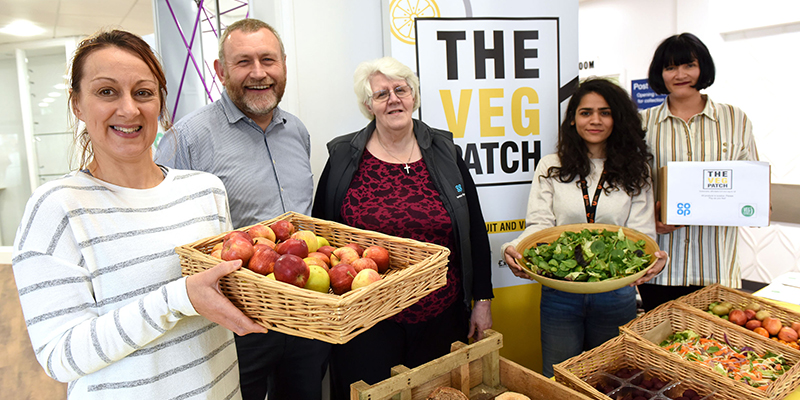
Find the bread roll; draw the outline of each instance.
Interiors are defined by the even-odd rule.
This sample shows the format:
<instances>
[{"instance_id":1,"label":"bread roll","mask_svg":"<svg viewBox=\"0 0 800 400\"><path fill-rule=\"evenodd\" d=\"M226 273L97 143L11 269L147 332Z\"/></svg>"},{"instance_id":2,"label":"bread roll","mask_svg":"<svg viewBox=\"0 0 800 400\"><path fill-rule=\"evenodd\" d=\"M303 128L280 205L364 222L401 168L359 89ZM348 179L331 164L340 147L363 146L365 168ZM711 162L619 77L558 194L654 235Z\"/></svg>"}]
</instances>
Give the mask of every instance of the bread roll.
<instances>
[{"instance_id":1,"label":"bread roll","mask_svg":"<svg viewBox=\"0 0 800 400\"><path fill-rule=\"evenodd\" d=\"M435 389L427 398L427 400L470 400L465 394L458 390L451 387L442 386Z\"/></svg>"},{"instance_id":2,"label":"bread roll","mask_svg":"<svg viewBox=\"0 0 800 400\"><path fill-rule=\"evenodd\" d=\"M528 396L515 392L505 392L495 397L495 400L531 400Z\"/></svg>"}]
</instances>

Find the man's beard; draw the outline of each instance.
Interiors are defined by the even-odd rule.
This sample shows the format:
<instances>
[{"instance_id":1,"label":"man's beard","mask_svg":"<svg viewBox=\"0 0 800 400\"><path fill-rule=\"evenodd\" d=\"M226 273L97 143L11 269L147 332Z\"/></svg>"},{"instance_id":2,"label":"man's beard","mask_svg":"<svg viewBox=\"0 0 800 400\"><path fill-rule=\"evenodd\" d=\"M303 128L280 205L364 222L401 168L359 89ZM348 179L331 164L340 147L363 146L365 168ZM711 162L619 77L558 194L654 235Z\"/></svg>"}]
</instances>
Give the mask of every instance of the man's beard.
<instances>
[{"instance_id":1,"label":"man's beard","mask_svg":"<svg viewBox=\"0 0 800 400\"><path fill-rule=\"evenodd\" d=\"M270 114L280 102L285 90L285 80L278 82L269 79L259 82L247 82L243 84L235 85L229 80L225 86L229 96L233 103L242 111L247 115L258 116L264 116ZM271 90L265 94L246 93L244 86L264 86L272 84Z\"/></svg>"}]
</instances>

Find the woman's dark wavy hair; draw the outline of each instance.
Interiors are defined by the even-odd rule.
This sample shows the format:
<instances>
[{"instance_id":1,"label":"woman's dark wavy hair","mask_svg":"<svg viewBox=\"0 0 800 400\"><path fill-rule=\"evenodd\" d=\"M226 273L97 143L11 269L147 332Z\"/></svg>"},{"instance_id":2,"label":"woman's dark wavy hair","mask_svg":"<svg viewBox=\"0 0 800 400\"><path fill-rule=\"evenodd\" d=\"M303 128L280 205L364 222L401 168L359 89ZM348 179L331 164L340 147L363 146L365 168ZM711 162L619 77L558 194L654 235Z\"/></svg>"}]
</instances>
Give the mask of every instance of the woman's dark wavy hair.
<instances>
[{"instance_id":1,"label":"woman's dark wavy hair","mask_svg":"<svg viewBox=\"0 0 800 400\"><path fill-rule=\"evenodd\" d=\"M669 94L662 76L665 67L682 65L697 60L700 74L694 88L700 90L710 87L714 83L715 77L715 68L713 60L708 49L702 41L691 33L683 33L678 35L674 35L664 40L656 50L649 66L648 83L652 90L659 94Z\"/></svg>"},{"instance_id":2,"label":"woman's dark wavy hair","mask_svg":"<svg viewBox=\"0 0 800 400\"><path fill-rule=\"evenodd\" d=\"M653 157L648 151L637 107L625 90L613 82L600 78L590 78L581 83L569 101L565 118L560 127L557 149L561 167L554 166L548 169L546 177L554 177L565 183L588 176L591 171L591 162L589 158L589 151L582 137L578 133L574 122L578 106L583 97L589 93L595 93L603 97L610 107L613 120L613 129L606 142L605 178L604 189L607 194L614 190L624 190L629 196L635 196L651 184L651 176L649 164Z\"/></svg>"}]
</instances>

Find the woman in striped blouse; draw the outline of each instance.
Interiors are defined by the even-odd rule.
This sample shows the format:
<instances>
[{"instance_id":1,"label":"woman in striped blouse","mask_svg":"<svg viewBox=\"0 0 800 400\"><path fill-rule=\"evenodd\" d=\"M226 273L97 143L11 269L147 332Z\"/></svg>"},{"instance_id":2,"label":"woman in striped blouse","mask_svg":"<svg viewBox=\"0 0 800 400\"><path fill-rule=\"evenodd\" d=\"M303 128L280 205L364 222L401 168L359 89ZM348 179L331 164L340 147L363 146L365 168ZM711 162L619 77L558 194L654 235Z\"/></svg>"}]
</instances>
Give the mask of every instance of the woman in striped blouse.
<instances>
[{"instance_id":1,"label":"woman in striped blouse","mask_svg":"<svg viewBox=\"0 0 800 400\"><path fill-rule=\"evenodd\" d=\"M656 93L669 95L661 105L641 112L647 142L653 155L653 172L670 161L713 161L758 160L751 122L742 110L734 106L715 102L699 91L713 85L715 77L715 66L707 47L695 36L689 32L667 38L659 45L650 64L648 81L650 86ZM741 276L737 258L738 227L725 226L676 226L666 225L660 221L660 204L656 203L656 226L659 247L670 254L671 259L661 274L646 284L639 286L644 308L649 310L659 305L710 284L717 283L736 288L741 287ZM658 187L657 174L654 174L655 187Z\"/></svg>"},{"instance_id":2,"label":"woman in striped blouse","mask_svg":"<svg viewBox=\"0 0 800 400\"><path fill-rule=\"evenodd\" d=\"M157 59L141 37L118 30L96 34L80 43L72 62L69 98L72 112L86 126L76 137L82 151L80 169L36 189L27 205L15 239L12 265L26 324L37 359L50 377L68 383L68 399L168 399L240 399L236 353L231 330L240 334L265 330L241 313L218 289L219 278L239 268L240 262L224 262L208 271L184 279L174 247L231 229L225 189L219 179L207 173L169 169L153 163L151 151L160 120L165 129L169 128L166 106L166 79Z\"/></svg>"}]
</instances>

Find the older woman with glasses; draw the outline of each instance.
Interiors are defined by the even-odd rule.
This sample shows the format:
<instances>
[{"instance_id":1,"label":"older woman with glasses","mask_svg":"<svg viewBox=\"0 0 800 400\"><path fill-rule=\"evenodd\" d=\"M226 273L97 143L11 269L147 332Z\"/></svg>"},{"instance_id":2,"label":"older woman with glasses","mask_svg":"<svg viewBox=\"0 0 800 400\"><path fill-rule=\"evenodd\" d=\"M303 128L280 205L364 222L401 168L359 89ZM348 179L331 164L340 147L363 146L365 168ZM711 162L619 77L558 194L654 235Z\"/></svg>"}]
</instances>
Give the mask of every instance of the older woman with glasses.
<instances>
[{"instance_id":1,"label":"older woman with glasses","mask_svg":"<svg viewBox=\"0 0 800 400\"><path fill-rule=\"evenodd\" d=\"M320 179L313 207L314 216L369 230L441 245L451 249L446 285L390 319L384 320L345 344L334 346L331 359L331 399L349 399L349 385L360 380L373 384L390 377L390 369L399 364L412 368L448 353L452 342L483 338L483 331L492 325L490 303L492 292L489 243L475 185L464 162L459 156L450 132L432 128L411 116L419 107L419 81L411 69L391 57L360 63L354 75L354 87L361 112L371 121L364 129L335 139L328 143L329 158Z\"/></svg>"}]
</instances>

